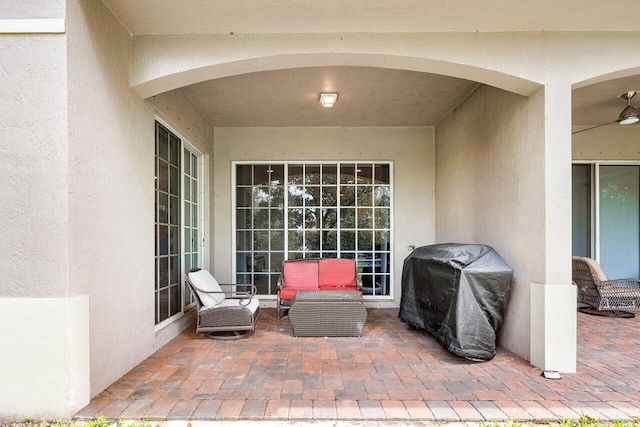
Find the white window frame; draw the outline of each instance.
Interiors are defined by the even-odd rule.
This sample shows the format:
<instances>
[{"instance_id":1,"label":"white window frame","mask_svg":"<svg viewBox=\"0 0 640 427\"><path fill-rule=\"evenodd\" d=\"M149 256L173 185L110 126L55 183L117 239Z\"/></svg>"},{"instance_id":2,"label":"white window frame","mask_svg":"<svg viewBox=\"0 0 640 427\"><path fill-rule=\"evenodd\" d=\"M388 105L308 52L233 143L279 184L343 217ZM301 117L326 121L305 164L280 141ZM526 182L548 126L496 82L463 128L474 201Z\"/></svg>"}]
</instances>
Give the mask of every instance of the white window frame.
<instances>
[{"instance_id":1,"label":"white window frame","mask_svg":"<svg viewBox=\"0 0 640 427\"><path fill-rule=\"evenodd\" d=\"M184 150L185 148L198 156L197 165L199 173L197 195L198 193L198 227L199 231L198 254L199 262L204 269L208 269L208 260L206 248L206 243L208 240L208 230L206 226L206 214L208 211L208 200L205 189L208 178L208 156L191 143L178 131L165 120L156 115L153 123L158 122L181 140L180 149L181 156L180 173L180 186L181 190L180 199L180 251L180 264L183 277L185 273L185 269L184 214ZM155 333L181 318L184 314L195 306L195 302L192 302L185 306L184 302L185 286L184 278L180 277L181 310L172 316L155 325ZM154 310L155 308L155 288L154 290Z\"/></svg>"},{"instance_id":2,"label":"white window frame","mask_svg":"<svg viewBox=\"0 0 640 427\"><path fill-rule=\"evenodd\" d=\"M284 260L288 259L288 199L287 195L288 179L288 166L292 164L298 165L307 164L319 165L326 164L372 164L389 164L389 172L390 202L389 210L389 237L391 248L389 252L390 261L389 282L389 295L363 295L363 299L369 301L394 301L395 289L395 242L394 205L395 201L394 192L394 162L390 160L368 160L364 159L358 160L328 160L244 160L231 162L231 223L232 229L231 246L233 283L237 281L236 237L237 233L236 214L237 191L236 170L236 165L253 165L284 164L284 185L285 189L284 206L284 222L285 226L284 239ZM260 299L271 300L276 300L277 295L260 295ZM340 200L339 196L337 206L338 212L338 220L340 217ZM340 253L340 239L338 236L338 248L335 252ZM339 224L337 230L340 231Z\"/></svg>"}]
</instances>

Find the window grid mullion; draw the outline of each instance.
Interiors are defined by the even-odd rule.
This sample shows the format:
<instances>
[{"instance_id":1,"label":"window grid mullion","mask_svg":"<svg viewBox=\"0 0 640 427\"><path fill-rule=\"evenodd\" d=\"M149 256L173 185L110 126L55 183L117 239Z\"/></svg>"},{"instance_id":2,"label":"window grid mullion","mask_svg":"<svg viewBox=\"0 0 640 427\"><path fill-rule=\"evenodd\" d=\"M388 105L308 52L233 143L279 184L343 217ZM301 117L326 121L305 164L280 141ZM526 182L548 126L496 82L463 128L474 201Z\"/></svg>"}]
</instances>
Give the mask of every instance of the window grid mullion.
<instances>
[{"instance_id":1,"label":"window grid mullion","mask_svg":"<svg viewBox=\"0 0 640 427\"><path fill-rule=\"evenodd\" d=\"M318 226L319 238L319 254L322 258L324 251L324 241L323 237L324 231L324 223L322 215L323 209L323 193L324 187L322 179L323 175L323 166L321 162L319 165L319 177L318 175L319 183L319 197L320 199L318 205L317 212L320 216L318 217L316 214L316 223L320 222Z\"/></svg>"},{"instance_id":2,"label":"window grid mullion","mask_svg":"<svg viewBox=\"0 0 640 427\"><path fill-rule=\"evenodd\" d=\"M283 177L284 191L283 199L284 209L284 225L283 223L284 231L284 252L283 259L288 261L289 257L288 255L289 253L288 239L289 231L288 221L289 215L289 207L288 203L289 189L288 168L288 164L283 164L284 173Z\"/></svg>"},{"instance_id":3,"label":"window grid mullion","mask_svg":"<svg viewBox=\"0 0 640 427\"><path fill-rule=\"evenodd\" d=\"M303 202L302 213L303 211L302 220L302 226L303 244L302 246L303 258L306 258L307 250L306 237L307 233L306 226L307 214L306 203L306 199L303 195ZM306 193L307 184L306 183L306 164L303 164L302 180L303 190L303 194Z\"/></svg>"},{"instance_id":4,"label":"window grid mullion","mask_svg":"<svg viewBox=\"0 0 640 427\"><path fill-rule=\"evenodd\" d=\"M266 264L267 273L267 284L269 294L271 291L271 236L272 230L271 223L271 206L272 202L271 195L271 171L272 169L270 164L267 172L268 180L268 184L267 188L268 196L268 206L267 204L268 213L267 217L268 223L267 222L268 229L267 233L268 248Z\"/></svg>"}]
</instances>

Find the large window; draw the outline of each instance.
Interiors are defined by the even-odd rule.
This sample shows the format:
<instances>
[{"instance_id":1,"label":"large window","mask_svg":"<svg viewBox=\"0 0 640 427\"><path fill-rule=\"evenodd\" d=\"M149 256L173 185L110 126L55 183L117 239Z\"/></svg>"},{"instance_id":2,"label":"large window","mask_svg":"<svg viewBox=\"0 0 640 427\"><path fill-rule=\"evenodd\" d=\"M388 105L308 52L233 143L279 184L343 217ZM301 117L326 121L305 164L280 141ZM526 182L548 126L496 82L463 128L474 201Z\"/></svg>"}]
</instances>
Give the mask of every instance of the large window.
<instances>
[{"instance_id":1,"label":"large window","mask_svg":"<svg viewBox=\"0 0 640 427\"><path fill-rule=\"evenodd\" d=\"M156 121L155 188L155 309L155 324L160 325L166 323L180 316L186 307L193 303L193 299L182 280L183 272L202 264L202 237L200 191L201 193L200 165L201 155L188 145L178 136L160 123Z\"/></svg>"},{"instance_id":2,"label":"large window","mask_svg":"<svg viewBox=\"0 0 640 427\"><path fill-rule=\"evenodd\" d=\"M597 162L589 164L573 164L573 255L594 257L599 262L605 273L611 279L640 277L640 165L630 164L614 164L606 162Z\"/></svg>"},{"instance_id":3,"label":"large window","mask_svg":"<svg viewBox=\"0 0 640 427\"><path fill-rule=\"evenodd\" d=\"M376 297L388 297L391 293L391 216L392 196L390 163L329 163L281 162L268 164L235 164L235 179L236 277L239 284L250 283L255 285L260 295L275 295L283 260L314 257L335 257L356 259L364 294Z\"/></svg>"}]
</instances>

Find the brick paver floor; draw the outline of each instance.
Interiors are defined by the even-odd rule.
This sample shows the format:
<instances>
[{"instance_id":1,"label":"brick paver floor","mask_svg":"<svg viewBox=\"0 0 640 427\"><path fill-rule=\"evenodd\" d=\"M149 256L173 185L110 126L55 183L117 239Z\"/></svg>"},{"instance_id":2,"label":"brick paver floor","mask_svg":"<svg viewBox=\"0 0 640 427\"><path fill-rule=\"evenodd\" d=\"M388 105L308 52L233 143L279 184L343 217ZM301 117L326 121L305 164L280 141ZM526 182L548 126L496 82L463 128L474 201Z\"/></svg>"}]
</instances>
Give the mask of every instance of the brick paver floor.
<instances>
[{"instance_id":1,"label":"brick paver floor","mask_svg":"<svg viewBox=\"0 0 640 427\"><path fill-rule=\"evenodd\" d=\"M640 319L619 319L578 314L578 373L564 374L561 380L547 380L525 360L503 349L490 362L470 363L446 352L429 333L410 329L398 319L396 309L370 309L362 338L294 338L287 317L276 319L274 310L263 308L255 335L249 338L231 342L210 340L189 328L96 397L75 418L82 419L95 417L160 420L180 419L203 420L419 420L467 421L515 419L544 421L587 414L602 419L627 419L640 416Z\"/></svg>"}]
</instances>

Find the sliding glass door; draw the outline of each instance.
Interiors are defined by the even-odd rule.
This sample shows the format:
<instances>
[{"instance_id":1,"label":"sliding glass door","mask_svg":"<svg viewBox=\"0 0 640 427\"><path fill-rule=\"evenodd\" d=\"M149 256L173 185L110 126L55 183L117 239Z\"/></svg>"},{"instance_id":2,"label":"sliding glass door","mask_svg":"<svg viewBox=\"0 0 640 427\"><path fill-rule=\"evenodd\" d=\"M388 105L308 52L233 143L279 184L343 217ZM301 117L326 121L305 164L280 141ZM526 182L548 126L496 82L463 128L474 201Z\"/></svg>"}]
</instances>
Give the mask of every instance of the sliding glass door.
<instances>
[{"instance_id":1,"label":"sliding glass door","mask_svg":"<svg viewBox=\"0 0 640 427\"><path fill-rule=\"evenodd\" d=\"M203 183L201 178L202 170L202 155L192 148L176 134L160 123L156 121L156 146L155 163L156 167L155 192L155 289L154 293L155 303L155 323L160 327L181 316L185 308L193 304L193 298L183 281L184 272L194 267L202 267L203 257L203 240L202 203Z\"/></svg>"},{"instance_id":2,"label":"sliding glass door","mask_svg":"<svg viewBox=\"0 0 640 427\"><path fill-rule=\"evenodd\" d=\"M639 192L640 166L599 166L599 181L600 193L599 197L600 255L600 264L609 278L639 278L640 248L639 206Z\"/></svg>"},{"instance_id":3,"label":"sliding glass door","mask_svg":"<svg viewBox=\"0 0 640 427\"><path fill-rule=\"evenodd\" d=\"M606 275L611 279L628 278L640 278L640 165L617 165L604 163L573 164L573 198L572 202L573 234L573 255L592 257L599 261Z\"/></svg>"}]
</instances>

